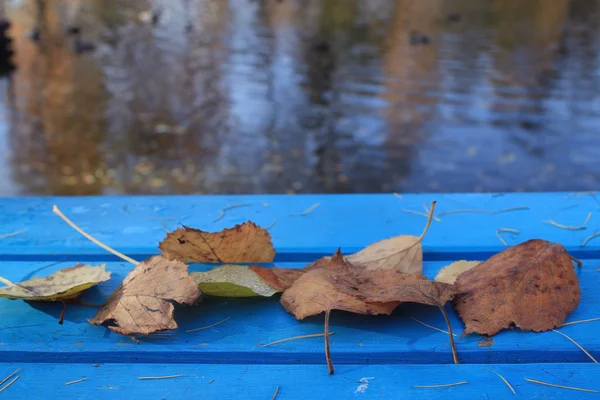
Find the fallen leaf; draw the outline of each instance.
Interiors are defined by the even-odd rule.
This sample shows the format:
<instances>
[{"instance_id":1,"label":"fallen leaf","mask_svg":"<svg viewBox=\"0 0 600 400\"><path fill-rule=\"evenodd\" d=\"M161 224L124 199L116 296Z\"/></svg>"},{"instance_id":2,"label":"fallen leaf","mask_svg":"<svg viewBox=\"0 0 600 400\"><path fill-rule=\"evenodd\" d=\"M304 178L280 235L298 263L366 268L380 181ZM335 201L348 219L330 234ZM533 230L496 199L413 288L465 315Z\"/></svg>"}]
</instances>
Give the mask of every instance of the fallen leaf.
<instances>
[{"instance_id":1,"label":"fallen leaf","mask_svg":"<svg viewBox=\"0 0 600 400\"><path fill-rule=\"evenodd\" d=\"M167 234L167 236L159 245L163 255L167 258L187 262L209 262L232 263L255 262L273 262L275 252L268 231L259 227L252 222L246 222L233 228L211 233L185 226Z\"/></svg>"},{"instance_id":2,"label":"fallen leaf","mask_svg":"<svg viewBox=\"0 0 600 400\"><path fill-rule=\"evenodd\" d=\"M438 273L433 281L446 283L450 284L454 284L458 276L463 273L475 267L481 263L481 261L470 261L460 260L442 268Z\"/></svg>"},{"instance_id":3,"label":"fallen leaf","mask_svg":"<svg viewBox=\"0 0 600 400\"><path fill-rule=\"evenodd\" d=\"M195 304L201 296L201 292L192 277L188 276L188 269L185 263L174 260L169 260L162 256L154 256L144 261L131 271L115 291L111 294L106 303L89 322L95 325L108 324L108 328L117 333L125 335L141 334L145 335L164 330L176 329L178 325L173 318L174 310L173 302L189 305Z\"/></svg>"},{"instance_id":4,"label":"fallen leaf","mask_svg":"<svg viewBox=\"0 0 600 400\"><path fill-rule=\"evenodd\" d=\"M293 281L299 276L303 274L302 270L295 269L273 268L267 268L255 266L250 267L234 265L223 265L206 272L196 272L190 274L194 279L203 293L210 296L223 297L269 297L290 287Z\"/></svg>"},{"instance_id":5,"label":"fallen leaf","mask_svg":"<svg viewBox=\"0 0 600 400\"><path fill-rule=\"evenodd\" d=\"M281 298L281 303L286 310L291 313L299 320L333 309L346 311L361 314L391 314L398 304L397 302L391 303L385 303L377 302L371 303L361 300L355 296L343 293L335 285L336 281L340 279L341 275L348 273L352 267L338 250L335 255L328 260L327 266L310 270L305 273L295 280L289 289L285 290Z\"/></svg>"},{"instance_id":6,"label":"fallen leaf","mask_svg":"<svg viewBox=\"0 0 600 400\"><path fill-rule=\"evenodd\" d=\"M346 256L345 259L355 267L361 267L368 270L375 270L392 269L407 274L422 273L423 254L421 242L425 236L430 226L434 211L436 202L433 201L430 209L427 222L422 234L418 237L410 235L402 235L387 239L371 244L359 252ZM329 257L324 257L305 267L306 271L321 268L329 262Z\"/></svg>"},{"instance_id":7,"label":"fallen leaf","mask_svg":"<svg viewBox=\"0 0 600 400\"><path fill-rule=\"evenodd\" d=\"M491 336L502 330L515 326L524 330L545 331L561 326L569 314L578 306L580 299L580 289L577 276L570 256L562 245L535 238L507 249L459 276L456 283L459 294L454 298L455 309L467 327L462 336L475 332L481 334Z\"/></svg>"},{"instance_id":8,"label":"fallen leaf","mask_svg":"<svg viewBox=\"0 0 600 400\"><path fill-rule=\"evenodd\" d=\"M334 374L333 364L331 359L329 341L329 324L330 312L335 309L361 314L385 314L390 315L399 303L369 303L358 298L341 292L335 287L335 283L341 275L349 273L354 267L345 260L339 249L329 260L320 259L320 268L315 268L306 272L294 281L289 289L284 291L280 301L284 308L299 320L325 312L324 335L325 339L325 351L329 374Z\"/></svg>"},{"instance_id":9,"label":"fallen leaf","mask_svg":"<svg viewBox=\"0 0 600 400\"><path fill-rule=\"evenodd\" d=\"M11 285L0 288L0 297L16 300L37 301L46 301L50 302L73 299L79 295L84 291L98 284L110 280L111 272L105 270L105 265L95 266L77 264L76 266L60 270L46 277L38 277Z\"/></svg>"},{"instance_id":10,"label":"fallen leaf","mask_svg":"<svg viewBox=\"0 0 600 400\"><path fill-rule=\"evenodd\" d=\"M328 325L331 310L341 310L365 315L385 314L390 315L401 302L412 302L438 306L447 321L454 359L458 363L449 321L442 306L455 295L453 285L431 281L419 274L405 274L395 269L370 270L366 268L353 266L338 250L326 265L322 259L315 265L296 280L289 289L285 290L281 298L281 304L299 320L325 312L325 334L326 356L330 374L334 372L329 352Z\"/></svg>"},{"instance_id":11,"label":"fallen leaf","mask_svg":"<svg viewBox=\"0 0 600 400\"><path fill-rule=\"evenodd\" d=\"M438 306L442 306L456 294L454 285L432 281L419 274L406 274L393 270L386 270L374 271L354 269L346 275L338 277L335 281L335 288L344 293L368 302L378 302L382 303L393 302L410 302Z\"/></svg>"}]
</instances>

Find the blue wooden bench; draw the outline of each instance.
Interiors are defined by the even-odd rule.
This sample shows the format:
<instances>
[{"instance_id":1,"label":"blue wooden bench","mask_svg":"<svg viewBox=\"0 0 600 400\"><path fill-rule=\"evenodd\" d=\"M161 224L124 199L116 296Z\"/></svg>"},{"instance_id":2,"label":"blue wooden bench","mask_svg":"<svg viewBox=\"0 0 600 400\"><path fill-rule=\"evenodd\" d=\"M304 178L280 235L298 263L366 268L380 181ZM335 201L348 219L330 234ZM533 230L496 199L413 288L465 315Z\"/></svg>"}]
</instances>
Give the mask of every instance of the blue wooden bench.
<instances>
[{"instance_id":1,"label":"blue wooden bench","mask_svg":"<svg viewBox=\"0 0 600 400\"><path fill-rule=\"evenodd\" d=\"M496 335L492 346L484 347L478 334L456 339L461 365L453 365L447 335L421 325L412 318L444 329L444 319L435 307L402 306L391 316L363 316L334 311L331 322L332 358L337 370L333 376L327 373L322 338L291 341L263 348L257 345L280 339L323 332L323 315L297 321L280 306L277 296L267 299L207 299L197 307L176 309L179 330L160 333L136 344L130 339L85 322L96 310L83 307L69 307L64 325L58 325L59 304L34 304L0 299L0 380L20 367L19 380L0 394L0 399L51 398L138 398L149 399L220 398L269 399L279 386L278 399L327 398L481 398L486 399L511 398L512 392L493 371L499 373L512 384L519 398L598 398L599 393L579 392L527 382L525 377L563 386L600 390L600 371L578 347L556 332L534 333L507 330ZM204 196L66 198L17 198L0 200L0 275L14 282L49 273L78 263L107 264L113 279L86 292L81 301L102 303L133 266L96 247L51 212L54 203L79 226L103 242L139 261L159 252L157 246L165 235L164 228L175 229L180 223L212 232L250 220L269 228L277 254L274 265L299 268L340 248L348 255L373 242L400 234L420 234L426 218L404 210L423 211L423 205L437 199L436 214L459 209L485 209L493 211L526 206L531 208L501 213L459 213L446 215L432 225L424 241L424 273L432 278L441 267L457 259L482 260L506 248L497 235L498 228L516 229L521 233L500 233L510 245L537 237L563 244L584 266L577 271L582 289L581 303L568 321L600 318L600 237L582 246L582 241L600 229L600 203L592 193L541 193L537 194L498 194L388 195ZM600 357L600 320L560 328L596 357ZM586 230L560 229L544 221L550 219L565 225L581 225L589 213L593 213ZM467 380L468 385L423 389L412 386L445 384ZM208 329L190 333L184 331L226 319L230 320ZM449 315L455 331L460 335L463 323L453 313ZM139 381L139 377L181 375L174 379ZM225 206L249 204L227 210L224 217L213 223ZM321 204L304 216L291 216L317 203ZM212 266L191 264L190 270L207 270ZM86 377L84 382L64 385Z\"/></svg>"}]
</instances>

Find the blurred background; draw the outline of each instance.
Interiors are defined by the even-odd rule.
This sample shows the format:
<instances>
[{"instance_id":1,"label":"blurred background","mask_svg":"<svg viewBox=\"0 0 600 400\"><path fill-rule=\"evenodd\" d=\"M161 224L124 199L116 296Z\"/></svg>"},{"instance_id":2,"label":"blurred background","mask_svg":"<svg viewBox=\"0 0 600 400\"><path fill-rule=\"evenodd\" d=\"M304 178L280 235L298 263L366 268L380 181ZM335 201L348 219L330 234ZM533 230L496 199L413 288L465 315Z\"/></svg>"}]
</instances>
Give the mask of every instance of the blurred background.
<instances>
[{"instance_id":1,"label":"blurred background","mask_svg":"<svg viewBox=\"0 0 600 400\"><path fill-rule=\"evenodd\" d=\"M0 195L99 195L103 194L441 192L597 190L600 173L600 0L35 0L5 1L1 11L3 18L0 59Z\"/></svg>"}]
</instances>

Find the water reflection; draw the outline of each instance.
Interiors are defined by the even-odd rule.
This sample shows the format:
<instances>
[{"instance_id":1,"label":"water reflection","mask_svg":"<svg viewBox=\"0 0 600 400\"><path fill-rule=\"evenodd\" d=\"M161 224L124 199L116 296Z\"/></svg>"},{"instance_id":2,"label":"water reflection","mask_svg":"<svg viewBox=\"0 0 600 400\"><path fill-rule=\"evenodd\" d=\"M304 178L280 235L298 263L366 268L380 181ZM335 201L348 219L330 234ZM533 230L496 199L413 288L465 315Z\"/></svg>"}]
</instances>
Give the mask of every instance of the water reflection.
<instances>
[{"instance_id":1,"label":"water reflection","mask_svg":"<svg viewBox=\"0 0 600 400\"><path fill-rule=\"evenodd\" d=\"M555 0L552 8L543 6L546 0L303 0L206 0L146 1L138 0L22 1L9 6L18 69L11 77L0 80L2 119L0 123L0 194L235 193L435 191L595 190L600 176L594 162L600 150L600 115L599 0Z\"/></svg>"}]
</instances>

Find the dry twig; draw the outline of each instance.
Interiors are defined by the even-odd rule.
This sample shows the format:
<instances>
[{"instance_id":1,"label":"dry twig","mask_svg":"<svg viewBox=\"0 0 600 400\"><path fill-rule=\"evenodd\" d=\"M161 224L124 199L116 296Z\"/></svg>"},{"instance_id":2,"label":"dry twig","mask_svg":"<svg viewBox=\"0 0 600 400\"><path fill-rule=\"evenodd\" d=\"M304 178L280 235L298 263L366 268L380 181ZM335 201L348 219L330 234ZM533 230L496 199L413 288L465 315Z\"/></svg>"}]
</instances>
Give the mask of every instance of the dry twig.
<instances>
[{"instance_id":1,"label":"dry twig","mask_svg":"<svg viewBox=\"0 0 600 400\"><path fill-rule=\"evenodd\" d=\"M194 332L207 329L221 324L229 320L232 317L228 317L218 322L214 323L210 325L185 331L187 333Z\"/></svg>"},{"instance_id":2,"label":"dry twig","mask_svg":"<svg viewBox=\"0 0 600 400\"><path fill-rule=\"evenodd\" d=\"M557 333L563 336L569 340L585 353L594 363L598 363L596 359L579 344L573 339L567 335L557 330L553 329L552 331Z\"/></svg>"},{"instance_id":3,"label":"dry twig","mask_svg":"<svg viewBox=\"0 0 600 400\"><path fill-rule=\"evenodd\" d=\"M561 325L561 327L583 323L591 322L600 320L600 318L593 318L591 319L574 321L565 323Z\"/></svg>"},{"instance_id":4,"label":"dry twig","mask_svg":"<svg viewBox=\"0 0 600 400\"><path fill-rule=\"evenodd\" d=\"M504 239L501 235L501 233L511 233L520 234L520 231L516 230L517 229L504 228L500 228L496 230L496 235L503 244L508 247L509 245Z\"/></svg>"},{"instance_id":5,"label":"dry twig","mask_svg":"<svg viewBox=\"0 0 600 400\"><path fill-rule=\"evenodd\" d=\"M84 378L77 380L65 383L65 386L74 384L82 382L87 380L87 377L84 377Z\"/></svg>"},{"instance_id":6,"label":"dry twig","mask_svg":"<svg viewBox=\"0 0 600 400\"><path fill-rule=\"evenodd\" d=\"M316 203L302 212L300 213L295 213L289 215L291 216L302 216L306 215L310 213L320 205L319 201L318 203Z\"/></svg>"},{"instance_id":7,"label":"dry twig","mask_svg":"<svg viewBox=\"0 0 600 400\"><path fill-rule=\"evenodd\" d=\"M484 369L486 370L493 373L499 377L509 388L512 391L513 395L516 395L516 393L513 387L512 386L503 376L496 372L492 370L485 368Z\"/></svg>"},{"instance_id":8,"label":"dry twig","mask_svg":"<svg viewBox=\"0 0 600 400\"><path fill-rule=\"evenodd\" d=\"M223 218L225 216L225 212L228 210L241 207L247 206L251 205L246 203L242 203L240 204L236 204L225 207L222 210L221 208L221 213L218 217L213 220L213 222L216 222Z\"/></svg>"},{"instance_id":9,"label":"dry twig","mask_svg":"<svg viewBox=\"0 0 600 400\"><path fill-rule=\"evenodd\" d=\"M139 380L152 380L167 379L171 379L183 376L183 374L177 374L179 375L162 376L158 376L142 377L138 377Z\"/></svg>"},{"instance_id":10,"label":"dry twig","mask_svg":"<svg viewBox=\"0 0 600 400\"><path fill-rule=\"evenodd\" d=\"M451 383L447 384L419 386L411 386L414 388L440 388L456 386L465 384L469 384L468 383L467 381L460 381L462 382Z\"/></svg>"},{"instance_id":11,"label":"dry twig","mask_svg":"<svg viewBox=\"0 0 600 400\"><path fill-rule=\"evenodd\" d=\"M285 342L290 341L303 339L320 337L324 337L325 336L324 332L319 334L313 334L297 336L283 339L272 342L265 344L259 344L258 347L265 347ZM335 332L330 332L329 334L330 336L335 334Z\"/></svg>"},{"instance_id":12,"label":"dry twig","mask_svg":"<svg viewBox=\"0 0 600 400\"><path fill-rule=\"evenodd\" d=\"M88 239L97 245L109 252L135 265L139 265L140 263L125 255L111 248L93 237L84 231L80 228L62 213L55 204L53 207L53 212L60 216L62 219L74 229Z\"/></svg>"},{"instance_id":13,"label":"dry twig","mask_svg":"<svg viewBox=\"0 0 600 400\"><path fill-rule=\"evenodd\" d=\"M18 231L1 235L0 234L0 239L2 239L10 237L16 236L28 230L25 228Z\"/></svg>"},{"instance_id":14,"label":"dry twig","mask_svg":"<svg viewBox=\"0 0 600 400\"><path fill-rule=\"evenodd\" d=\"M524 378L526 381L543 385L559 388L572 390L586 392L590 392L594 393L598 392L597 390L585 389L574 387L565 386L553 384L538 380L529 378Z\"/></svg>"},{"instance_id":15,"label":"dry twig","mask_svg":"<svg viewBox=\"0 0 600 400\"><path fill-rule=\"evenodd\" d=\"M279 390L279 386L276 386L274 393L271 399L271 400L275 400L275 399L277 396Z\"/></svg>"},{"instance_id":16,"label":"dry twig","mask_svg":"<svg viewBox=\"0 0 600 400\"><path fill-rule=\"evenodd\" d=\"M20 376L16 376L13 380L6 384L4 387L0 388L0 392L2 392L7 389L16 381L20 378Z\"/></svg>"}]
</instances>

